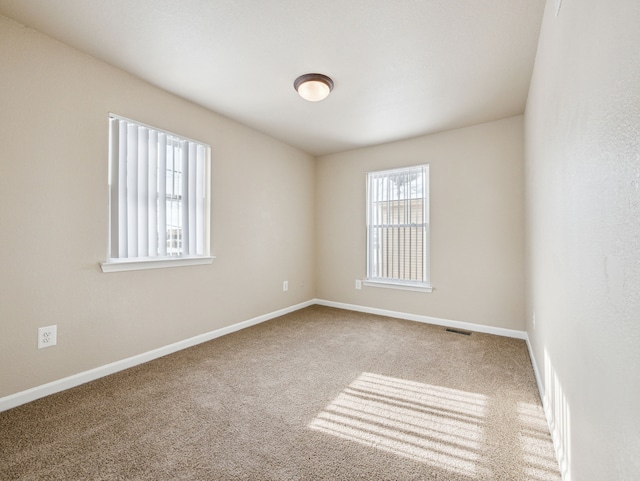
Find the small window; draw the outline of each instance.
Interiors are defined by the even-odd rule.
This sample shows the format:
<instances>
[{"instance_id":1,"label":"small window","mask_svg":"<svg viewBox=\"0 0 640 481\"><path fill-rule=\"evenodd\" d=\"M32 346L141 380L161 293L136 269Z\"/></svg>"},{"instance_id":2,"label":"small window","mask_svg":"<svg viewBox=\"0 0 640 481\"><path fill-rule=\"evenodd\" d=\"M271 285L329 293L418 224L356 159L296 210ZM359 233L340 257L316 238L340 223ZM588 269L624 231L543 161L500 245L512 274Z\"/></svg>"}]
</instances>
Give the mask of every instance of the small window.
<instances>
[{"instance_id":1,"label":"small window","mask_svg":"<svg viewBox=\"0 0 640 481\"><path fill-rule=\"evenodd\" d=\"M370 285L427 291L431 291L429 268L429 165L418 166L367 173L367 277L365 284Z\"/></svg>"},{"instance_id":2,"label":"small window","mask_svg":"<svg viewBox=\"0 0 640 481\"><path fill-rule=\"evenodd\" d=\"M109 245L107 262L102 264L103 272L211 263L209 240L209 222L210 206L209 189L210 167L210 146L118 116L110 115L109 184Z\"/></svg>"}]
</instances>

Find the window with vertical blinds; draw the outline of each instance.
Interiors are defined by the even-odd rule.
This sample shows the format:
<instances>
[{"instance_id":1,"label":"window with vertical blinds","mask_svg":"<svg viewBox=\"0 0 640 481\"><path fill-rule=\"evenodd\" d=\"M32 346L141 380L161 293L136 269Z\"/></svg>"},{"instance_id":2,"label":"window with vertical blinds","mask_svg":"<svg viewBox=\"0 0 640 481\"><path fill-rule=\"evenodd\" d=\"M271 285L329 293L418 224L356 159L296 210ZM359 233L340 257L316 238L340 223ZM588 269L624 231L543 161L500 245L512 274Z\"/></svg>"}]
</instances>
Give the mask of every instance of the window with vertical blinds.
<instances>
[{"instance_id":1,"label":"window with vertical blinds","mask_svg":"<svg viewBox=\"0 0 640 481\"><path fill-rule=\"evenodd\" d=\"M429 268L429 165L418 166L367 173L367 275L366 284L383 285L387 287L410 288L426 291L431 291Z\"/></svg>"},{"instance_id":2,"label":"window with vertical blinds","mask_svg":"<svg viewBox=\"0 0 640 481\"><path fill-rule=\"evenodd\" d=\"M109 158L109 249L107 262L102 264L103 271L137 269L207 263L211 262L209 239L209 208L210 146L112 114L109 118L110 147Z\"/></svg>"}]
</instances>

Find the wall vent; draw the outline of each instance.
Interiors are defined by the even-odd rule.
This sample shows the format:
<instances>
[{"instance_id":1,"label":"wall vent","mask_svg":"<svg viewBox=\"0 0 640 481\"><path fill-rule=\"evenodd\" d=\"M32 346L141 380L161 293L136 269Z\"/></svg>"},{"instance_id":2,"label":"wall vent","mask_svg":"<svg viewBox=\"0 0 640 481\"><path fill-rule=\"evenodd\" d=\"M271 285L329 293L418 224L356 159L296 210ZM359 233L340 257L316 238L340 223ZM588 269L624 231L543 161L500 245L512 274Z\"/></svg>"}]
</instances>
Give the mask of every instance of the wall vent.
<instances>
[{"instance_id":1,"label":"wall vent","mask_svg":"<svg viewBox=\"0 0 640 481\"><path fill-rule=\"evenodd\" d=\"M464 335L469 336L473 333L470 331L463 330L452 328L446 328L445 331Z\"/></svg>"}]
</instances>

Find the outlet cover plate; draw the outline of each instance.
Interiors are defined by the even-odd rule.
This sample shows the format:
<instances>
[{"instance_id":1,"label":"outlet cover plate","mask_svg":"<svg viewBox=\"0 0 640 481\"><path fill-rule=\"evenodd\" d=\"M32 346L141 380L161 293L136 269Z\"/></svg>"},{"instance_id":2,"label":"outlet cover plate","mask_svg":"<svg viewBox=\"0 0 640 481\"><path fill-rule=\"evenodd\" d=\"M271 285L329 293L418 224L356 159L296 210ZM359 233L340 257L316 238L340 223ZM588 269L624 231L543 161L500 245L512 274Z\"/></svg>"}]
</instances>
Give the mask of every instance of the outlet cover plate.
<instances>
[{"instance_id":1,"label":"outlet cover plate","mask_svg":"<svg viewBox=\"0 0 640 481\"><path fill-rule=\"evenodd\" d=\"M49 326L38 328L38 349L40 349L55 346L57 343L57 324Z\"/></svg>"}]
</instances>

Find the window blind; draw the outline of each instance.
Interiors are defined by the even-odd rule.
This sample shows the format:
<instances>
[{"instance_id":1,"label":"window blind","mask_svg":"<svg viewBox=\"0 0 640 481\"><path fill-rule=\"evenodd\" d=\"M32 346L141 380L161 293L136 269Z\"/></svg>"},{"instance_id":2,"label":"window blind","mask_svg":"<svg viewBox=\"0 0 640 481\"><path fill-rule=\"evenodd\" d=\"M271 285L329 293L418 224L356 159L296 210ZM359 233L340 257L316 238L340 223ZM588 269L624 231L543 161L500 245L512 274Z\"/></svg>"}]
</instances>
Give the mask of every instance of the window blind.
<instances>
[{"instance_id":1,"label":"window blind","mask_svg":"<svg viewBox=\"0 0 640 481\"><path fill-rule=\"evenodd\" d=\"M208 256L208 180L210 149L208 145L197 142L126 119L110 115L110 258L115 259L139 259L161 257Z\"/></svg>"},{"instance_id":2,"label":"window blind","mask_svg":"<svg viewBox=\"0 0 640 481\"><path fill-rule=\"evenodd\" d=\"M428 182L428 165L367 173L367 280L421 286L430 286L428 250L429 235Z\"/></svg>"}]
</instances>

